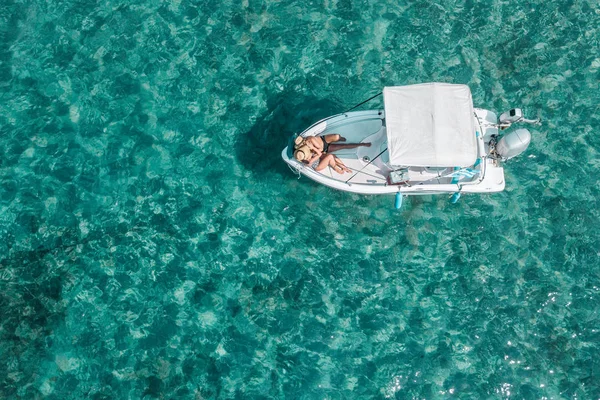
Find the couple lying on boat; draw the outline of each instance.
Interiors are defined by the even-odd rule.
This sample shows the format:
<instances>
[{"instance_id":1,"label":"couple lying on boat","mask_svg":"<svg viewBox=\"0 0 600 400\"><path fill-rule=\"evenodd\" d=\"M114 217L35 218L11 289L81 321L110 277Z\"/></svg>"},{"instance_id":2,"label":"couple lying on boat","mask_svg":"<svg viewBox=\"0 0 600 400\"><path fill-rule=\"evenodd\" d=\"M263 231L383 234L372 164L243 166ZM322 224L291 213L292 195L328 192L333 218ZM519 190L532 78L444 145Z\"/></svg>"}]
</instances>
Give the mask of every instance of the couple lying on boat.
<instances>
[{"instance_id":1,"label":"couple lying on boat","mask_svg":"<svg viewBox=\"0 0 600 400\"><path fill-rule=\"evenodd\" d=\"M299 161L309 165L316 171L320 171L329 166L337 172L341 174L346 172L351 173L352 171L346 167L340 159L334 155L329 153L344 149L350 149L360 147L370 147L372 143L361 143L355 144L339 143L347 140L338 134L328 134L321 136L310 136L305 138L300 136L295 139L294 145L295 149L294 153L294 157Z\"/></svg>"}]
</instances>

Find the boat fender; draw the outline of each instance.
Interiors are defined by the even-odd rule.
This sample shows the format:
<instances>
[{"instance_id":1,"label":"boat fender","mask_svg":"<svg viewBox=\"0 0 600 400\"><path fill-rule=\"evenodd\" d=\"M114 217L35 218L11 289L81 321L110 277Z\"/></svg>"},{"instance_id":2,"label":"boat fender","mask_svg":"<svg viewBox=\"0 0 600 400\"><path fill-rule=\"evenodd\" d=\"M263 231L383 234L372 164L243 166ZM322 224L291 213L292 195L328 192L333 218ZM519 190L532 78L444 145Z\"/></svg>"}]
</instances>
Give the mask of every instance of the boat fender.
<instances>
[{"instance_id":1,"label":"boat fender","mask_svg":"<svg viewBox=\"0 0 600 400\"><path fill-rule=\"evenodd\" d=\"M451 182L451 184L457 184L459 182L460 178L461 177L457 175L455 176L454 176ZM454 170L455 172L460 170L460 168L458 167L454 167Z\"/></svg>"},{"instance_id":2,"label":"boat fender","mask_svg":"<svg viewBox=\"0 0 600 400\"><path fill-rule=\"evenodd\" d=\"M456 204L458 201L461 195L461 193L460 192L456 192L451 196L450 201L452 204Z\"/></svg>"},{"instance_id":3,"label":"boat fender","mask_svg":"<svg viewBox=\"0 0 600 400\"><path fill-rule=\"evenodd\" d=\"M401 192L397 192L395 198L395 209L400 209L402 205L402 196Z\"/></svg>"}]
</instances>

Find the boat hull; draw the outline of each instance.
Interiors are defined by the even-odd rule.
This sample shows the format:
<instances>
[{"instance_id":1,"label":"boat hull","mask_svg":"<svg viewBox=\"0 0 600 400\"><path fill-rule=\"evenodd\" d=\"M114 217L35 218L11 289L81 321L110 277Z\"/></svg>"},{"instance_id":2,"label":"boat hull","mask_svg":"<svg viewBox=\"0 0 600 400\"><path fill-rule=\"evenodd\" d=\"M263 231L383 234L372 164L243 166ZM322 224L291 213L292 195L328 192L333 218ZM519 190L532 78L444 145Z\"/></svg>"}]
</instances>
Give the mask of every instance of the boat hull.
<instances>
[{"instance_id":1,"label":"boat hull","mask_svg":"<svg viewBox=\"0 0 600 400\"><path fill-rule=\"evenodd\" d=\"M488 149L484 138L491 136L492 132L486 132L487 127L480 122L487 120L491 121L496 118L495 114L486 110L476 109L476 118L478 149L478 161L468 174L465 169L459 170L453 167L441 168L413 167L407 168L407 174L410 178L407 183L393 184L390 180L390 173L395 169L388 164L387 151L387 138L385 130L385 116L383 110L374 110L350 112L329 117L314 124L299 135L305 137L337 133L346 138L346 143L371 143L371 147L362 147L352 150L345 150L334 153L352 170L351 174L339 174L328 167L324 171L317 172L311 167L295 160L287 147L281 153L283 159L294 171L330 188L358 194L387 194L418 195L449 194L458 192L473 193L492 193L504 190L504 171L497 161L486 156ZM470 174L474 176L459 176Z\"/></svg>"}]
</instances>

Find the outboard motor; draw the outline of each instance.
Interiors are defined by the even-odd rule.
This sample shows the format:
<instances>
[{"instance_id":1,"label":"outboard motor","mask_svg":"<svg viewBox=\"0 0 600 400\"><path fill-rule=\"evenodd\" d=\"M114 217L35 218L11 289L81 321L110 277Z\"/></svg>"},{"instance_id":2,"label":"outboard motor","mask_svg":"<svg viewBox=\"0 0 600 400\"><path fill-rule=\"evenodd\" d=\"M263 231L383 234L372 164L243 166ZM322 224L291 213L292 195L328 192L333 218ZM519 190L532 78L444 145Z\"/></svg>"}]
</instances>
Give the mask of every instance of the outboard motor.
<instances>
[{"instance_id":1,"label":"outboard motor","mask_svg":"<svg viewBox=\"0 0 600 400\"><path fill-rule=\"evenodd\" d=\"M489 142L490 152L490 156L495 159L507 160L516 156L524 152L531 142L531 133L526 129L518 129L503 135L499 140L497 134L492 134ZM503 130L509 127L514 123L526 123L538 125L542 122L539 118L534 120L525 119L522 109L515 108L501 114L495 127L499 128Z\"/></svg>"},{"instance_id":2,"label":"outboard motor","mask_svg":"<svg viewBox=\"0 0 600 400\"><path fill-rule=\"evenodd\" d=\"M518 129L505 135L497 142L495 149L496 154L503 159L510 159L524 152L531 142L531 135L528 129Z\"/></svg>"}]
</instances>

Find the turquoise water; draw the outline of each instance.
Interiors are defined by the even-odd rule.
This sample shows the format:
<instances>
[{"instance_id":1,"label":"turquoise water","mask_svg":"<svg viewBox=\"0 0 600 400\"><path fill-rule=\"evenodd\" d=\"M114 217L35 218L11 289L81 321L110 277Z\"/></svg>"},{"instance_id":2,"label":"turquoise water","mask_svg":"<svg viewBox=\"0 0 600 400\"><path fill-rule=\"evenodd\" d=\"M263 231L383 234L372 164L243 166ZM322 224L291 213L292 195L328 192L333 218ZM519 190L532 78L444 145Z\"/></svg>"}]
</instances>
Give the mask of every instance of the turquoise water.
<instances>
[{"instance_id":1,"label":"turquoise water","mask_svg":"<svg viewBox=\"0 0 600 400\"><path fill-rule=\"evenodd\" d=\"M245 1L162 2L4 1L0 7L0 235L0 398L186 399L273 398L331 399L370 398L458 398L591 399L600 397L600 267L599 154L600 6L597 1L350 1L275 2ZM465 195L453 206L445 196L409 198L400 212L393 210L393 197L368 197L333 191L290 173L279 156L288 136L323 117L346 109L380 91L383 86L432 81L469 84L477 106L502 111L520 105L528 117L542 117L544 125L532 129L534 141L526 153L506 165L507 190L490 196Z\"/></svg>"}]
</instances>

